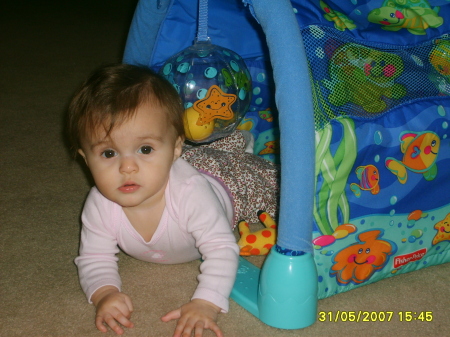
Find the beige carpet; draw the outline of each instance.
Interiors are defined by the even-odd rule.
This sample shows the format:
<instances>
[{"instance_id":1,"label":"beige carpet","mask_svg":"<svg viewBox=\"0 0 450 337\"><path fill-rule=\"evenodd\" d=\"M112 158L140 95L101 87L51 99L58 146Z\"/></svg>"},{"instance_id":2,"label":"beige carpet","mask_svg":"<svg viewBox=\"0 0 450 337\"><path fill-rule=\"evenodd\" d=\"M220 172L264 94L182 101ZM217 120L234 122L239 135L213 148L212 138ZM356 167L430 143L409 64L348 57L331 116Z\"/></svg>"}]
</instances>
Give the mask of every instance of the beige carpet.
<instances>
[{"instance_id":1,"label":"beige carpet","mask_svg":"<svg viewBox=\"0 0 450 337\"><path fill-rule=\"evenodd\" d=\"M0 231L1 235L0 258L0 336L103 336L94 326L94 308L87 303L78 283L77 273L73 260L77 254L80 224L79 217L83 202L91 182L79 162L71 160L62 137L64 111L70 96L82 79L99 64L120 61L128 27L136 0L92 0L26 1L14 0L0 6ZM392 322L353 323L349 322L319 322L303 330L280 330L266 326L232 301L230 314L220 315L219 324L227 337L297 336L450 336L449 308L450 302L450 263L395 277L320 301L319 310L328 312L345 311L394 311ZM135 328L127 331L125 336L170 336L176 323L162 323L159 319L163 314L187 301L195 288L199 262L173 266L154 265L135 260L120 254L120 268L125 290L133 299L135 307L133 318ZM401 311L432 311L433 322L400 322L397 315Z\"/></svg>"}]
</instances>

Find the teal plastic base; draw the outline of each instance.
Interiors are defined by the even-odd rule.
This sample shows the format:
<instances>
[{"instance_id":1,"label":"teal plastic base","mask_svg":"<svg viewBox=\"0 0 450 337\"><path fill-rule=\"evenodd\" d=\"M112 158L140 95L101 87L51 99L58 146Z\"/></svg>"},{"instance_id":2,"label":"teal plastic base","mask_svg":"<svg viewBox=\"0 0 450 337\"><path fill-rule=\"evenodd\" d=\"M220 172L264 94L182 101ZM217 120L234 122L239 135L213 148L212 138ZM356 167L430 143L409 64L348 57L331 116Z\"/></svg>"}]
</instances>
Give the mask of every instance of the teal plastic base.
<instances>
[{"instance_id":1,"label":"teal plastic base","mask_svg":"<svg viewBox=\"0 0 450 337\"><path fill-rule=\"evenodd\" d=\"M255 266L244 258L240 257L239 266L235 283L230 296L231 298L245 309L255 316L259 318L259 313L257 301L258 288L260 275L260 269Z\"/></svg>"},{"instance_id":2,"label":"teal plastic base","mask_svg":"<svg viewBox=\"0 0 450 337\"><path fill-rule=\"evenodd\" d=\"M245 259L241 258L235 285L230 297L266 324L280 329L299 329L312 325L317 319L317 274L316 267L312 254L306 254L299 256L290 256L282 255L272 248L261 271Z\"/></svg>"},{"instance_id":3,"label":"teal plastic base","mask_svg":"<svg viewBox=\"0 0 450 337\"><path fill-rule=\"evenodd\" d=\"M289 256L283 255L277 252L273 248L267 258L261 271L258 294L258 299L259 317L261 321L271 326L284 329L297 329L304 328L311 325L316 321L317 315L317 272L313 257L310 253L299 256Z\"/></svg>"}]
</instances>

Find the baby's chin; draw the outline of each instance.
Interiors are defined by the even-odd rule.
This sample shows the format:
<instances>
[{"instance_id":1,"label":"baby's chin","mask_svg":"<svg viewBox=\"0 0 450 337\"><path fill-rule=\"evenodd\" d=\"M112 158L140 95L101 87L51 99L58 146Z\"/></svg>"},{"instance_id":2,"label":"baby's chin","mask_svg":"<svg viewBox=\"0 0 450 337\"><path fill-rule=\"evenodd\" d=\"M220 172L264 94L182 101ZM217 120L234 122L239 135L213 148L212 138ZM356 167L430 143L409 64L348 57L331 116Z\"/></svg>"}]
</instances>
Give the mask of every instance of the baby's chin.
<instances>
[{"instance_id":1,"label":"baby's chin","mask_svg":"<svg viewBox=\"0 0 450 337\"><path fill-rule=\"evenodd\" d=\"M138 207L143 203L139 202L115 202L118 204L123 208L127 208L131 209L137 207Z\"/></svg>"},{"instance_id":2,"label":"baby's chin","mask_svg":"<svg viewBox=\"0 0 450 337\"><path fill-rule=\"evenodd\" d=\"M139 198L133 198L129 196L128 196L124 198L111 198L110 200L114 202L123 208L128 208L130 209L141 206L141 205L146 202L144 201Z\"/></svg>"}]
</instances>

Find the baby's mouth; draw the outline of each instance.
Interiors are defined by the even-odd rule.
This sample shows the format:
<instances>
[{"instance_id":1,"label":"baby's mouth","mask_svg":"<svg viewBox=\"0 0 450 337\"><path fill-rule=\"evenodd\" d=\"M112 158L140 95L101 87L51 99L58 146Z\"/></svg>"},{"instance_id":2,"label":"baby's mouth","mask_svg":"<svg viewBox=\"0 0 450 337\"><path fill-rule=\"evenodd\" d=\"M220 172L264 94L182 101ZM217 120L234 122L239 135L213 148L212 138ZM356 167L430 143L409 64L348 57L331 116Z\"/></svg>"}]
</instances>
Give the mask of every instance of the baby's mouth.
<instances>
[{"instance_id":1,"label":"baby's mouth","mask_svg":"<svg viewBox=\"0 0 450 337\"><path fill-rule=\"evenodd\" d=\"M127 193L131 193L137 190L140 186L135 183L132 182L128 182L124 184L118 189L122 192Z\"/></svg>"}]
</instances>

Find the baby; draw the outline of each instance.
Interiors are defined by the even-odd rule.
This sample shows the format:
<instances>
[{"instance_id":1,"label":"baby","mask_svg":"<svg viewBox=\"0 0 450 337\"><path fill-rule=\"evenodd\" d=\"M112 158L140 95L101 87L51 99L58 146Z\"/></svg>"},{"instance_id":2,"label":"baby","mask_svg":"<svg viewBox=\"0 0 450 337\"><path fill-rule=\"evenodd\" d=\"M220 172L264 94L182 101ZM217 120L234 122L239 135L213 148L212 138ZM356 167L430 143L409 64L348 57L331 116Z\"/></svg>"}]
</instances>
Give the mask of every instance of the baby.
<instances>
[{"instance_id":1,"label":"baby","mask_svg":"<svg viewBox=\"0 0 450 337\"><path fill-rule=\"evenodd\" d=\"M69 106L68 133L74 151L83 157L96 183L86 200L82 214L82 230L79 256L75 260L79 273L80 283L88 299L96 308L95 324L100 331L107 332L107 325L118 334L124 333L123 327L133 328L131 317L133 306L130 297L122 293L116 255L120 248L129 255L144 261L168 264L181 263L203 258L198 286L189 302L163 316L162 321L178 320L174 336L191 335L201 336L204 329L212 329L218 337L223 335L216 322L219 312L228 312L228 299L234 283L238 264L239 250L232 230L241 216L251 215L255 220L257 209L266 209L274 216L277 203L278 172L274 165L245 151L249 143L240 131L211 145L184 148L183 107L176 90L163 78L148 69L130 65L121 64L103 67L93 73L76 93ZM243 170L244 176L238 178L234 168Z\"/></svg>"}]
</instances>

